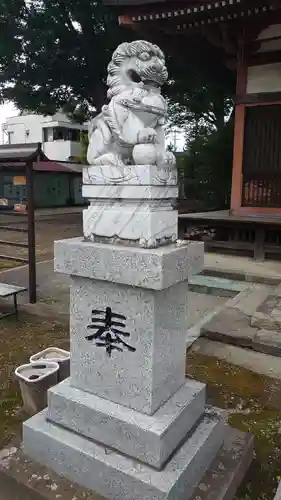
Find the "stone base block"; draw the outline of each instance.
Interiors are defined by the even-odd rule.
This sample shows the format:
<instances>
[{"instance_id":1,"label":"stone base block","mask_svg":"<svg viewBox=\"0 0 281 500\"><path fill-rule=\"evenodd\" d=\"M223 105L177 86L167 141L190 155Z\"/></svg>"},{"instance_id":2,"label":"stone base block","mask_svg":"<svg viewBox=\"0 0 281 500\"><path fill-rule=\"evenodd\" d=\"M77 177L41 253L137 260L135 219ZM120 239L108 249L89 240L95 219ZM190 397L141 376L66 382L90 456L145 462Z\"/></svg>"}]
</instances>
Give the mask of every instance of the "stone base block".
<instances>
[{"instance_id":1,"label":"stone base block","mask_svg":"<svg viewBox=\"0 0 281 500\"><path fill-rule=\"evenodd\" d=\"M146 248L153 248L168 242L175 242L178 237L178 212L170 206L156 207L144 202L140 203L137 199L135 203L119 204L112 204L112 199L107 202L104 199L102 208L100 203L91 201L90 206L83 211L83 230L85 238L95 241L95 237L113 240L125 241L127 240Z\"/></svg>"},{"instance_id":2,"label":"stone base block","mask_svg":"<svg viewBox=\"0 0 281 500\"><path fill-rule=\"evenodd\" d=\"M50 389L48 396L49 401L47 418L51 421L68 429L103 444L158 468L162 466L199 419L204 414L205 396L205 385L190 380L156 412L151 416L146 415L72 387L69 379Z\"/></svg>"},{"instance_id":3,"label":"stone base block","mask_svg":"<svg viewBox=\"0 0 281 500\"><path fill-rule=\"evenodd\" d=\"M24 423L23 429L23 439L24 451L33 459L44 465L53 469L58 473L102 495L111 500L190 500L197 485L219 451L223 442L225 425L220 411L207 414L192 434L178 450L166 465L163 470L159 471L105 447L97 444L80 435L53 424L46 420L46 412L44 411Z\"/></svg>"},{"instance_id":4,"label":"stone base block","mask_svg":"<svg viewBox=\"0 0 281 500\"><path fill-rule=\"evenodd\" d=\"M90 241L86 241L82 238L73 238L65 240L56 241L54 247L55 259L54 263L55 271L71 275L110 282L111 283L122 284L154 290L162 290L186 280L190 277L200 273L204 265L204 242L185 242L180 244L176 243L153 249L146 249L128 245L99 243L94 243Z\"/></svg>"},{"instance_id":5,"label":"stone base block","mask_svg":"<svg viewBox=\"0 0 281 500\"><path fill-rule=\"evenodd\" d=\"M1 494L5 500L9 499L18 500L71 500L75 497L80 500L105 500L105 498L98 494L80 487L58 475L53 471L29 459L20 449L20 442L17 446L12 449L1 450L0 473ZM232 500L251 462L253 455L253 436L228 427L226 438L220 451L193 493L191 500ZM281 500L281 488L279 494L276 499Z\"/></svg>"}]
</instances>

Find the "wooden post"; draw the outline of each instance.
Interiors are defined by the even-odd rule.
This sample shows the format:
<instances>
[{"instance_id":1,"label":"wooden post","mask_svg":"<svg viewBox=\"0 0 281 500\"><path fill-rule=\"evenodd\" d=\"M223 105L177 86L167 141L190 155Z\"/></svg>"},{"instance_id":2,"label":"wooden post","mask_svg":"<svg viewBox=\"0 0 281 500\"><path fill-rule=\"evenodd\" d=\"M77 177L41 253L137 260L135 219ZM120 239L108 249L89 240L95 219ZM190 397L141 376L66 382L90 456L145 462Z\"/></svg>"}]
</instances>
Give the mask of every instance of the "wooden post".
<instances>
[{"instance_id":1,"label":"wooden post","mask_svg":"<svg viewBox=\"0 0 281 500\"><path fill-rule=\"evenodd\" d=\"M235 111L234 143L233 159L232 178L231 201L231 214L241 208L242 200L243 176L243 160L244 138L245 116L245 104L237 104ZM247 83L247 65L244 50L244 33L241 33L240 48L237 60L237 74L236 95L243 95L246 93Z\"/></svg>"},{"instance_id":2,"label":"wooden post","mask_svg":"<svg viewBox=\"0 0 281 500\"><path fill-rule=\"evenodd\" d=\"M233 162L232 173L231 203L231 212L239 210L241 206L242 199L243 177L243 160L244 138L245 114L245 105L240 104L236 106L235 115L234 140Z\"/></svg>"},{"instance_id":3,"label":"wooden post","mask_svg":"<svg viewBox=\"0 0 281 500\"><path fill-rule=\"evenodd\" d=\"M26 164L26 168L28 203L28 246L29 268L29 303L36 303L37 298L36 287L36 257L35 234L35 227L34 204L34 196L33 173L33 162L29 162Z\"/></svg>"}]
</instances>

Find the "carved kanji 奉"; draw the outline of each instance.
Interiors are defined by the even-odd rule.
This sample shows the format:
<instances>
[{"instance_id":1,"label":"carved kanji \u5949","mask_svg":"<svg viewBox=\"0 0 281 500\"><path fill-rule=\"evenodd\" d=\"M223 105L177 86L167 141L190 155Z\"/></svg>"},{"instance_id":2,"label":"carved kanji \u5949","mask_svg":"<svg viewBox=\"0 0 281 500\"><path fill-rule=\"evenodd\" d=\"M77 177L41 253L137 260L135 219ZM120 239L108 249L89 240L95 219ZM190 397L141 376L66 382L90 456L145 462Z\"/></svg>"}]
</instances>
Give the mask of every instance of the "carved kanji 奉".
<instances>
[{"instance_id":1,"label":"carved kanji \u5949","mask_svg":"<svg viewBox=\"0 0 281 500\"><path fill-rule=\"evenodd\" d=\"M123 352L123 346L130 352L134 352L137 350L125 342L121 337L130 337L130 333L120 330L120 328L125 328L125 323L124 323L115 319L126 321L126 317L120 314L113 313L110 307L106 307L106 311L96 310L92 310L92 323L87 328L96 330L96 332L86 337L87 341L96 341L95 344L98 347L105 347L110 358L113 350ZM104 317L100 317L100 315L104 315Z\"/></svg>"}]
</instances>

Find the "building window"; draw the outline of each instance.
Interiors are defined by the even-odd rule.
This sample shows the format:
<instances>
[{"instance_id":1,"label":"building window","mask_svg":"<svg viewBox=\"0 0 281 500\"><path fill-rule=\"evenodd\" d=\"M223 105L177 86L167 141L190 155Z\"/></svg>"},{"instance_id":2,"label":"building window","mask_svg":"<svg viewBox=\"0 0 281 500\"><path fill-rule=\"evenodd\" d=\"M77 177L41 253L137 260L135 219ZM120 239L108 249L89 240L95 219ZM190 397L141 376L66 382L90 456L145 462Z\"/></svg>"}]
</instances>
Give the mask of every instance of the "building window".
<instances>
[{"instance_id":1,"label":"building window","mask_svg":"<svg viewBox=\"0 0 281 500\"><path fill-rule=\"evenodd\" d=\"M8 137L8 144L13 144L13 142L14 132L12 131L13 132L9 132L7 133Z\"/></svg>"},{"instance_id":2,"label":"building window","mask_svg":"<svg viewBox=\"0 0 281 500\"><path fill-rule=\"evenodd\" d=\"M47 127L48 128L43 128L43 142L52 142L53 140L53 128Z\"/></svg>"},{"instance_id":3,"label":"building window","mask_svg":"<svg viewBox=\"0 0 281 500\"><path fill-rule=\"evenodd\" d=\"M66 140L65 135L65 129L62 127L57 127L53 129L53 139L54 141L59 140Z\"/></svg>"},{"instance_id":4,"label":"building window","mask_svg":"<svg viewBox=\"0 0 281 500\"><path fill-rule=\"evenodd\" d=\"M46 142L56 141L60 140L76 142L80 142L80 138L81 132L79 129L72 129L64 127L56 127L52 128L44 128L43 131L43 141Z\"/></svg>"}]
</instances>

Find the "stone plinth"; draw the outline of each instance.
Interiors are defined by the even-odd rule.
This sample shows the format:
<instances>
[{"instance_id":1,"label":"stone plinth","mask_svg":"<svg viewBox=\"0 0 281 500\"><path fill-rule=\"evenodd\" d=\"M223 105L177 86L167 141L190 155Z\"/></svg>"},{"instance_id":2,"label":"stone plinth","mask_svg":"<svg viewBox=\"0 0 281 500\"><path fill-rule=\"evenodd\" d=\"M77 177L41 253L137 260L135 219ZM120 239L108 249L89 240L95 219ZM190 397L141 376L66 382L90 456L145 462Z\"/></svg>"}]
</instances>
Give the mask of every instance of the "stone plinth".
<instances>
[{"instance_id":1,"label":"stone plinth","mask_svg":"<svg viewBox=\"0 0 281 500\"><path fill-rule=\"evenodd\" d=\"M221 412L206 415L180 448L175 453L162 470L157 470L134 459L118 453L104 445L99 444L69 430L48 422L46 418L46 412L42 412L25 423L23 429L24 450L32 458L70 479L102 495L110 500L189 500L196 486L212 462L219 450L223 442L225 429L221 419Z\"/></svg>"},{"instance_id":2,"label":"stone plinth","mask_svg":"<svg viewBox=\"0 0 281 500\"><path fill-rule=\"evenodd\" d=\"M200 273L204 265L204 242L181 242L153 249L145 249L128 245L115 245L85 241L81 238L75 238L55 242L55 272L112 283L128 285L134 287L152 290L162 290L182 282L187 281L189 277Z\"/></svg>"},{"instance_id":3,"label":"stone plinth","mask_svg":"<svg viewBox=\"0 0 281 500\"><path fill-rule=\"evenodd\" d=\"M177 170L175 165L102 165L85 167L83 174L83 184L82 195L90 200L90 206L83 212L83 222L84 236L88 239L94 241L98 238L123 241L130 241L143 247L153 247L170 242L176 242L178 233L178 214L174 207L178 195L177 178Z\"/></svg>"},{"instance_id":4,"label":"stone plinth","mask_svg":"<svg viewBox=\"0 0 281 500\"><path fill-rule=\"evenodd\" d=\"M78 239L57 242L55 246L55 270L71 275L70 329L71 359L71 377L49 391L47 409L26 422L23 429L24 451L35 460L83 486L91 489L110 500L191 500L200 481L220 452L224 440L226 427L223 413L217 409L205 410L205 385L185 380L185 347L188 292L188 277L199 272L203 266L203 243L174 244L153 249L85 241ZM100 337L87 339L95 329L88 328L95 320L95 312L99 312L98 324L104 317L99 313L108 309L117 314L115 328L122 330L122 323L128 336L124 338L131 350L121 343L122 350L107 351Z\"/></svg>"},{"instance_id":5,"label":"stone plinth","mask_svg":"<svg viewBox=\"0 0 281 500\"><path fill-rule=\"evenodd\" d=\"M69 273L72 277L70 299L71 379L72 386L148 414L152 414L176 392L185 383L185 347L188 285L181 278L200 269L202 265L202 244L198 243L152 249L133 248L116 245L99 244L78 240L60 241L55 247L55 269ZM130 343L137 351L133 353L126 351L114 353L110 359L105 350L97 348L86 340L90 330L86 328L91 322L92 309L105 311L108 306L117 314L126 316L126 331L130 333Z\"/></svg>"},{"instance_id":6,"label":"stone plinth","mask_svg":"<svg viewBox=\"0 0 281 500\"><path fill-rule=\"evenodd\" d=\"M118 451L160 469L173 451L198 421L204 412L205 404L205 388L204 384L189 381L151 416L146 415L126 407L72 387L69 379L49 390L48 412L47 416L50 421Z\"/></svg>"}]
</instances>

